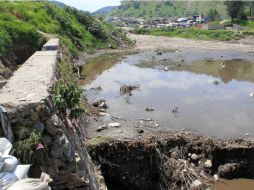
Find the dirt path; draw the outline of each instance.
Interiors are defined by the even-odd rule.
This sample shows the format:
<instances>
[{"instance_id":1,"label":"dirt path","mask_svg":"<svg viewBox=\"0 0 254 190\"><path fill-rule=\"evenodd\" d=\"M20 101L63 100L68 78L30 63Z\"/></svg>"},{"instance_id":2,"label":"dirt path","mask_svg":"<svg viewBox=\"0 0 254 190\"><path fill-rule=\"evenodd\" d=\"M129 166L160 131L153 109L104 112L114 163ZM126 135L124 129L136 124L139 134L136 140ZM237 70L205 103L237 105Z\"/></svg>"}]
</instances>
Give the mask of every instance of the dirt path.
<instances>
[{"instance_id":1,"label":"dirt path","mask_svg":"<svg viewBox=\"0 0 254 190\"><path fill-rule=\"evenodd\" d=\"M229 51L236 50L244 52L253 52L254 50L254 46L249 44L246 44L238 42L233 43L229 42L215 41L209 41L197 40L180 38L172 37L152 36L150 35L142 35L128 34L129 38L136 41L136 44L135 49L140 50L147 50L164 49L169 49L186 50L192 48L206 50L225 50Z\"/></svg>"}]
</instances>

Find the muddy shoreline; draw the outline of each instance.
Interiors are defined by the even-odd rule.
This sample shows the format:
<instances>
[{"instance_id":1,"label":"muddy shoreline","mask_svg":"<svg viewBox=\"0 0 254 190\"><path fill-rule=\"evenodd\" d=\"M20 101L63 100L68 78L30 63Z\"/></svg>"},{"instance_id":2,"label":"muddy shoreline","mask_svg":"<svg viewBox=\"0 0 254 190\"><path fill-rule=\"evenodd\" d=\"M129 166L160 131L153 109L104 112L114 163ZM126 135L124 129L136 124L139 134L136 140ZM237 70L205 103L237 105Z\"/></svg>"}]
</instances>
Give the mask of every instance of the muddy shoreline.
<instances>
[{"instance_id":1,"label":"muddy shoreline","mask_svg":"<svg viewBox=\"0 0 254 190\"><path fill-rule=\"evenodd\" d=\"M245 178L250 179L254 179L254 140L250 134L245 132L238 137L222 139L205 136L191 130L166 128L164 125L158 125L156 120L146 121L147 115L142 118L136 117L134 123L130 123L121 115L119 111L109 115L108 109L100 109L88 104L89 121L87 143L91 157L101 171L109 190L122 189L149 189L153 190L162 189L190 189L195 185L199 184L201 189L209 188L213 189L215 184L219 182L224 183L223 179ZM94 56L88 58L87 61L105 54L102 58L106 64L94 63L88 67L93 76L89 77L84 80L87 85L104 73L110 75L120 60L114 55L120 52L123 65L127 62L131 66L142 68L151 68L165 72L165 67L167 71L177 72L186 71L194 73L198 75L200 71L212 77L212 81L218 77L221 81L213 86L232 81L245 81L252 82L249 73L247 78L236 69L234 74L222 71L221 64L232 65L238 69L238 64L232 63L228 60L234 60L248 66L248 69L252 68L254 53L254 48L250 44L221 42L213 41L202 41L173 38L158 37L130 34L129 37L136 41L136 46L132 48L128 49L101 51ZM99 94L104 90L102 86L90 86L93 92L92 97ZM139 53L139 57L126 58L127 52L134 52ZM202 64L211 65L212 71L208 70L203 70ZM117 124L117 127L107 127L107 123ZM148 113L155 114L159 114L156 109ZM112 102L106 101L107 106L111 107ZM192 67L189 65L194 61L198 62ZM146 108L144 106L143 110L151 110L150 107ZM130 68L122 66L123 71ZM99 70L93 73L93 67ZM99 79L98 83L106 81L105 77L101 82ZM199 62L201 60L205 60L205 63ZM85 93L91 93L87 89ZM113 84L108 82L109 87ZM116 71L113 75L122 70ZM244 73L248 70L244 68ZM114 94L114 98L118 97ZM180 115L182 111L180 107Z\"/></svg>"}]
</instances>

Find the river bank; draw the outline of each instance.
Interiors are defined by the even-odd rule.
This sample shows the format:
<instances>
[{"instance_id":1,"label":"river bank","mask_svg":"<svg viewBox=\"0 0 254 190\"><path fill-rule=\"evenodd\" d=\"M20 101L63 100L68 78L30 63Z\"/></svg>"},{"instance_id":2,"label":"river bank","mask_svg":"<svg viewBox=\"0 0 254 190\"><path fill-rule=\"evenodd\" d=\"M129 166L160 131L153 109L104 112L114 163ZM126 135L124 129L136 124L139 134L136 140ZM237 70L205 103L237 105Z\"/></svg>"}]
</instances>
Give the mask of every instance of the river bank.
<instances>
[{"instance_id":1,"label":"river bank","mask_svg":"<svg viewBox=\"0 0 254 190\"><path fill-rule=\"evenodd\" d=\"M87 126L89 151L95 163L100 166L109 189L159 189L165 179L163 172L159 169L164 163L159 162L156 143L165 145L159 152L166 157L168 170L174 171L173 163L181 164L182 159L191 169L204 172L209 182L198 177L194 177L191 182L183 182L188 189L195 180L201 180L203 185L213 186L218 178L253 178L246 170L253 162L249 153L243 154L246 150L253 152L253 134L249 127L239 126L238 124L246 124L247 113L254 111L251 107L246 109L247 104L252 106L253 102L248 93L253 89L252 85L253 47L247 44L209 41L202 41L128 34L130 38L136 41L136 46L128 50L113 51L98 54L98 57L87 59L85 64L83 76L85 79L81 81L84 86L87 101L91 104L89 110L93 110L89 117L90 124ZM180 188L182 179L181 172L186 171L182 168L178 177L174 178L174 172L167 176L167 185L177 184L174 189ZM138 85L137 89L125 94L121 92L121 87L125 86ZM103 107L92 103L102 97ZM191 104L184 101L190 97L194 98ZM205 166L208 162L212 164L211 168L207 170ZM199 159L194 161L191 157L195 153ZM213 153L209 152L211 146L215 148ZM184 150L187 146L191 150ZM226 99L224 95L230 95ZM242 110L240 104L244 105ZM239 122L235 120L240 117Z\"/></svg>"}]
</instances>

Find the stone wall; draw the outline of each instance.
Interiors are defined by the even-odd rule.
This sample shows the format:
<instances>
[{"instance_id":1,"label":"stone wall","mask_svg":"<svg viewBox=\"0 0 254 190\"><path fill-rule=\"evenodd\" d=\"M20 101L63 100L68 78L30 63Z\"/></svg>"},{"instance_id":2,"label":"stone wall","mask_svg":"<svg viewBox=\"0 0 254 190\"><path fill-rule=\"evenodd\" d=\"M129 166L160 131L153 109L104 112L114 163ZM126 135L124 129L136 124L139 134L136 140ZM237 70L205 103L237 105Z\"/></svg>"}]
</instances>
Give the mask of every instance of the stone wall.
<instances>
[{"instance_id":1,"label":"stone wall","mask_svg":"<svg viewBox=\"0 0 254 190\"><path fill-rule=\"evenodd\" d=\"M56 67L61 58L59 49L60 45L58 39L53 39L43 46L44 51L38 51L27 60L14 74L0 92L0 105L4 107L4 113L8 117L14 136L14 144L16 135L21 127L35 129L40 132L45 155L45 159L39 162L35 161L34 162L30 172L30 177L39 177L42 171L48 173L54 180L51 185L53 189L88 189L95 190L99 189L93 164L86 150L85 139L85 123L82 117L76 120L72 120L60 116L55 112L52 101L50 90L53 84L57 79Z\"/></svg>"}]
</instances>

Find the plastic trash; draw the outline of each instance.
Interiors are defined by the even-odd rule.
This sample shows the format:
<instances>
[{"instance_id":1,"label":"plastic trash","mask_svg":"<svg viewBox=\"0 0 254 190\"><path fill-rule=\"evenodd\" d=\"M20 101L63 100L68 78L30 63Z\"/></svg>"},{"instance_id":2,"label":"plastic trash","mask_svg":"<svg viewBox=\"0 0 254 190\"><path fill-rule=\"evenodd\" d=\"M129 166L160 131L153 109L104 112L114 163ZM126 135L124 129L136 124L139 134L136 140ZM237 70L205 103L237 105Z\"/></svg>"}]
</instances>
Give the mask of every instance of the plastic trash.
<instances>
[{"instance_id":1,"label":"plastic trash","mask_svg":"<svg viewBox=\"0 0 254 190\"><path fill-rule=\"evenodd\" d=\"M51 190L51 189L48 184L48 183L52 181L52 180L48 174L42 173L41 178L39 179L28 178L20 180L14 183L8 190Z\"/></svg>"},{"instance_id":2,"label":"plastic trash","mask_svg":"<svg viewBox=\"0 0 254 190\"><path fill-rule=\"evenodd\" d=\"M9 155L9 156L4 157L4 165L2 169L3 172L11 172L18 164L18 159L16 157L12 156Z\"/></svg>"},{"instance_id":3,"label":"plastic trash","mask_svg":"<svg viewBox=\"0 0 254 190\"><path fill-rule=\"evenodd\" d=\"M12 147L12 144L5 138L0 138L0 152L2 157L4 157L8 156Z\"/></svg>"},{"instance_id":4,"label":"plastic trash","mask_svg":"<svg viewBox=\"0 0 254 190\"><path fill-rule=\"evenodd\" d=\"M28 173L31 166L32 165L17 165L15 169L14 169L12 173L20 180L26 178Z\"/></svg>"},{"instance_id":5,"label":"plastic trash","mask_svg":"<svg viewBox=\"0 0 254 190\"><path fill-rule=\"evenodd\" d=\"M0 161L0 171L1 171L4 165L4 162L2 161ZM0 188L0 190L1 190L1 189Z\"/></svg>"},{"instance_id":6,"label":"plastic trash","mask_svg":"<svg viewBox=\"0 0 254 190\"><path fill-rule=\"evenodd\" d=\"M7 172L4 172L0 173L0 189L6 190L4 189L6 189L16 182L18 179L14 174Z\"/></svg>"}]
</instances>

